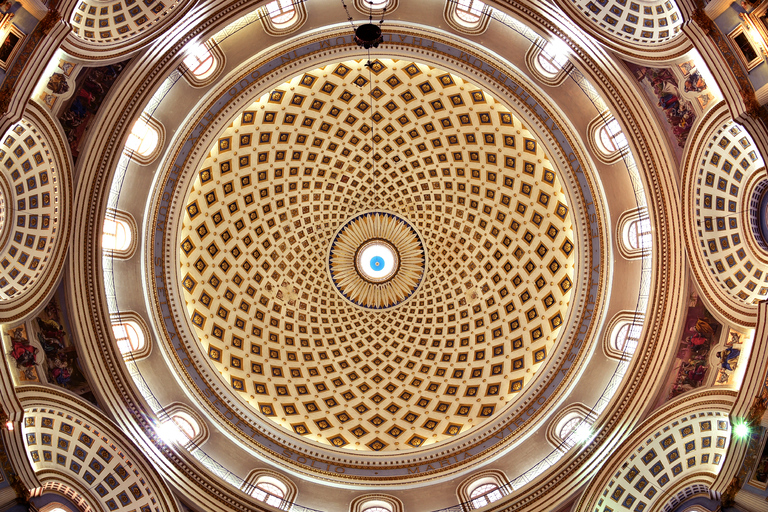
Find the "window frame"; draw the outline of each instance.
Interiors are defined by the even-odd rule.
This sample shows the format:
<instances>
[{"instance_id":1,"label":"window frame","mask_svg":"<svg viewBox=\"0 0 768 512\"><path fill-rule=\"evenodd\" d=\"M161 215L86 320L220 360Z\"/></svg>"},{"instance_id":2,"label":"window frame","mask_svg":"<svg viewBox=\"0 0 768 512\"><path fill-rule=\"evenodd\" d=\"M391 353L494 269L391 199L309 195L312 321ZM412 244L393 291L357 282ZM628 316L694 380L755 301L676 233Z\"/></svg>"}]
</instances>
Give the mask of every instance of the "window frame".
<instances>
[{"instance_id":1,"label":"window frame","mask_svg":"<svg viewBox=\"0 0 768 512\"><path fill-rule=\"evenodd\" d=\"M534 77L549 87L555 87L559 86L566 80L573 65L568 54L564 51L560 58L564 59L562 65L558 64L559 68L555 71L545 68L541 62L545 55L551 55L547 52L548 48L557 46L557 43L541 38L531 44L526 54L526 64ZM556 56L546 60L551 61L556 61L558 57Z\"/></svg>"},{"instance_id":2,"label":"window frame","mask_svg":"<svg viewBox=\"0 0 768 512\"><path fill-rule=\"evenodd\" d=\"M613 164L621 160L624 155L630 152L629 138L621 125L611 112L605 111L593 119L588 126L588 142L590 147L597 158L602 162L606 164ZM612 147L608 147L603 139L604 133L610 140Z\"/></svg>"},{"instance_id":3,"label":"window frame","mask_svg":"<svg viewBox=\"0 0 768 512\"><path fill-rule=\"evenodd\" d=\"M187 82L194 87L203 87L211 84L220 76L223 71L226 61L226 57L219 45L212 39L199 43L194 43L188 50L188 55L184 58L179 66L180 71ZM200 52L202 47L205 50L212 61L211 69L201 75L196 75L187 61L190 57L197 56Z\"/></svg>"},{"instance_id":4,"label":"window frame","mask_svg":"<svg viewBox=\"0 0 768 512\"><path fill-rule=\"evenodd\" d=\"M653 225L650 217L650 213L646 207L634 208L621 214L617 222L616 232L616 241L617 247L620 253L625 259L630 260L639 259L646 255L652 253L654 243L653 238ZM647 240L644 244L640 243L639 247L635 247L631 242L631 233L633 227L639 224L647 227L649 231L642 231L643 235L634 235L632 238L641 238Z\"/></svg>"},{"instance_id":5,"label":"window frame","mask_svg":"<svg viewBox=\"0 0 768 512\"><path fill-rule=\"evenodd\" d=\"M643 330L645 322L645 315L632 311L621 311L612 317L605 327L601 342L604 354L609 358L619 361L625 361L631 359L637 350L643 338ZM629 339L634 339L634 347L630 347L632 350L626 350L626 345L620 346L618 337L625 327L629 330L628 334ZM633 334L637 338L630 338Z\"/></svg>"},{"instance_id":6,"label":"window frame","mask_svg":"<svg viewBox=\"0 0 768 512\"><path fill-rule=\"evenodd\" d=\"M466 35L479 35L485 32L489 26L492 15L492 7L488 4L479 0L446 0L444 12L444 19L453 30ZM470 22L461 17L459 13L459 6L461 2L469 2L469 7L465 9L461 8L461 12L472 12L472 6L476 3L482 4L476 21Z\"/></svg>"},{"instance_id":7,"label":"window frame","mask_svg":"<svg viewBox=\"0 0 768 512\"><path fill-rule=\"evenodd\" d=\"M298 491L297 487L293 482L283 475L274 471L264 470L252 470L245 479L241 489L254 499L280 509L285 510L295 502ZM260 484L264 485L268 484L273 485L282 490L283 494L278 505L267 501L270 496L275 496L266 489L259 487ZM267 495L264 500L255 495L259 490Z\"/></svg>"},{"instance_id":8,"label":"window frame","mask_svg":"<svg viewBox=\"0 0 768 512\"><path fill-rule=\"evenodd\" d=\"M278 37L286 35L296 31L307 21L307 14L306 1L300 0L272 0L260 8L260 18L265 32L272 36ZM281 12L284 8L283 2L288 1L293 8L294 14L289 20L283 22L279 21L275 22L273 15L270 13L269 6L276 2Z\"/></svg>"},{"instance_id":9,"label":"window frame","mask_svg":"<svg viewBox=\"0 0 768 512\"><path fill-rule=\"evenodd\" d=\"M500 470L486 470L474 474L468 477L461 482L457 488L457 496L460 503L467 507L475 508L479 508L502 499L510 493L505 487L509 481L506 475ZM472 495L480 488L487 485L491 485L496 488L489 490L481 495ZM498 496L484 504L480 504L476 501L494 493L498 493Z\"/></svg>"},{"instance_id":10,"label":"window frame","mask_svg":"<svg viewBox=\"0 0 768 512\"><path fill-rule=\"evenodd\" d=\"M400 0L379 0L379 5L372 7L368 4L368 0L353 0L353 6L359 13L365 16L373 15L374 16L380 16L384 14L388 15L394 11L399 7Z\"/></svg>"},{"instance_id":11,"label":"window frame","mask_svg":"<svg viewBox=\"0 0 768 512\"><path fill-rule=\"evenodd\" d=\"M115 346L125 361L134 361L143 359L149 356L152 350L152 345L148 327L142 318L134 312L128 311L126 312L121 312L110 315L111 325L111 333L114 340ZM122 351L118 335L115 331L116 326L129 324L141 337L142 344L136 349L124 352Z\"/></svg>"},{"instance_id":12,"label":"window frame","mask_svg":"<svg viewBox=\"0 0 768 512\"><path fill-rule=\"evenodd\" d=\"M146 113L142 113L132 124L124 144L123 153L136 162L143 165L148 165L158 158L161 152L165 142L165 130L161 123ZM139 123L143 123L147 129L150 129L155 132L156 140L154 146L149 150L142 152L131 148L132 138L140 139L139 149L143 143L145 135L142 137L134 131Z\"/></svg>"},{"instance_id":13,"label":"window frame","mask_svg":"<svg viewBox=\"0 0 768 512\"><path fill-rule=\"evenodd\" d=\"M138 230L136 222L132 215L122 210L108 208L103 220L102 227L102 231L101 246L103 254L119 259L124 260L130 259L135 253L138 243ZM105 247L104 237L113 235L105 231L108 222L113 222L127 230L129 233L130 238L126 246L118 248L111 248Z\"/></svg>"}]
</instances>

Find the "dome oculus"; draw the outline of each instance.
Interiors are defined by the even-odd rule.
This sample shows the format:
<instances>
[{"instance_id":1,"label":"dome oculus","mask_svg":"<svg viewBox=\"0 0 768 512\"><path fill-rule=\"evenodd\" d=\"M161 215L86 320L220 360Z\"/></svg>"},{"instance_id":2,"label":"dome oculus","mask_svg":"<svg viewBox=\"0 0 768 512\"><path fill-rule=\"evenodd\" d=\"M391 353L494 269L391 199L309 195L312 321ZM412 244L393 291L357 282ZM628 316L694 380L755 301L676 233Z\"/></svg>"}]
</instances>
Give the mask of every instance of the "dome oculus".
<instances>
[{"instance_id":1,"label":"dome oculus","mask_svg":"<svg viewBox=\"0 0 768 512\"><path fill-rule=\"evenodd\" d=\"M400 304L413 295L424 277L426 262L426 252L419 236L414 228L403 219L393 214L381 212L368 212L356 216L342 226L331 242L329 253L329 274L335 289L347 300L358 306L375 309L391 308Z\"/></svg>"}]
</instances>

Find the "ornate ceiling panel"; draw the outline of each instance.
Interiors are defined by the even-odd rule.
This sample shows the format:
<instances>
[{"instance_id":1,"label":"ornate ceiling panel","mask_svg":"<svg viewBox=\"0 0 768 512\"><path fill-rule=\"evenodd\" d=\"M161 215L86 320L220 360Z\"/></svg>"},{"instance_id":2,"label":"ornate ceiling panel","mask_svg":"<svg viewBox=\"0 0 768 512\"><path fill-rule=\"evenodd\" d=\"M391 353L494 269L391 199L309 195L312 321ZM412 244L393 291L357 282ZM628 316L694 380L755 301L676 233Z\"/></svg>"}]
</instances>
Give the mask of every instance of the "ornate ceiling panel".
<instances>
[{"instance_id":1,"label":"ornate ceiling panel","mask_svg":"<svg viewBox=\"0 0 768 512\"><path fill-rule=\"evenodd\" d=\"M27 120L22 120L11 128L5 135L0 146L0 159L3 163L3 183L0 187L3 205L2 222L0 233L3 243L0 264L3 274L0 278L0 302L19 297L21 293L30 288L51 262L51 252L60 234L61 175L57 167L51 146L39 128Z\"/></svg>"},{"instance_id":2,"label":"ornate ceiling panel","mask_svg":"<svg viewBox=\"0 0 768 512\"><path fill-rule=\"evenodd\" d=\"M754 232L749 212L764 182L764 164L750 136L738 125L729 120L713 127L711 134L702 140L697 166L692 174L696 184L689 186L692 201L688 224L691 240L695 240L695 248L692 252L692 259L702 271L712 290L736 305L752 307L768 296L768 274L765 270L768 263L768 252L761 244L759 234Z\"/></svg>"},{"instance_id":3,"label":"ornate ceiling panel","mask_svg":"<svg viewBox=\"0 0 768 512\"><path fill-rule=\"evenodd\" d=\"M36 472L56 470L66 473L67 477L81 484L83 488L91 490L94 498L103 503L109 511L123 510L150 512L161 510L153 489L125 452L103 433L85 421L65 411L36 407L25 410L24 427L24 436L30 459Z\"/></svg>"},{"instance_id":4,"label":"ornate ceiling panel","mask_svg":"<svg viewBox=\"0 0 768 512\"><path fill-rule=\"evenodd\" d=\"M449 73L413 62L376 60L369 71L358 61L339 62L296 77L251 104L221 133L201 165L188 197L179 240L179 273L190 318L206 354L221 378L265 417L307 438L338 447L379 451L400 450L430 444L465 432L501 411L531 379L552 348L570 303L575 251L571 217L559 178L538 142L509 110L487 93ZM371 310L349 301L335 287L328 268L332 242L345 224L363 212L393 213L406 221L427 252L421 283L408 301L394 301L387 310Z\"/></svg>"}]
</instances>

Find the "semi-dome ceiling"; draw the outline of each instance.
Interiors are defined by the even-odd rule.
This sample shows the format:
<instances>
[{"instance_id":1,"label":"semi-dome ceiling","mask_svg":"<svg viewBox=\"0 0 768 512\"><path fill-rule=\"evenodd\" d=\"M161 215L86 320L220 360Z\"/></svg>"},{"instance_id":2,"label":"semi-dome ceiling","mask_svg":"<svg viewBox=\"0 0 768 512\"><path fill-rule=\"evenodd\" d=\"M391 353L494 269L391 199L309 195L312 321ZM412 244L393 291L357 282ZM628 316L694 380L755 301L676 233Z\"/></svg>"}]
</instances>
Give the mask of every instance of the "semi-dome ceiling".
<instances>
[{"instance_id":1,"label":"semi-dome ceiling","mask_svg":"<svg viewBox=\"0 0 768 512\"><path fill-rule=\"evenodd\" d=\"M418 447L456 436L498 414L522 390L551 351L569 305L575 251L571 216L558 176L539 143L510 111L485 91L448 72L415 62L377 59L368 71L362 61L345 61L304 73L277 87L239 113L216 140L201 165L187 199L179 237L179 275L189 316L203 349L221 379L264 417L312 440L350 449L385 451ZM361 307L338 292L329 272L330 246L340 228L363 212L387 212L405 220L426 249L426 265L413 296L381 310Z\"/></svg>"}]
</instances>

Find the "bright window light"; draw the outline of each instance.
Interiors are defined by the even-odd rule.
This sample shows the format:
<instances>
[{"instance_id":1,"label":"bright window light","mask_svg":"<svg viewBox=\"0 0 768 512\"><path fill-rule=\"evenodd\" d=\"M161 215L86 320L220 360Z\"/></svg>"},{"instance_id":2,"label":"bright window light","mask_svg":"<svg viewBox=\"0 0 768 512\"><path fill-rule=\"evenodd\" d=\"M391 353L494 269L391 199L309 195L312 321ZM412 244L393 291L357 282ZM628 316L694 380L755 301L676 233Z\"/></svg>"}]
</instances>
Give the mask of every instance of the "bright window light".
<instances>
[{"instance_id":1,"label":"bright window light","mask_svg":"<svg viewBox=\"0 0 768 512\"><path fill-rule=\"evenodd\" d=\"M267 11L274 25L279 26L286 26L293 22L293 21L296 16L296 10L292 0L274 0L266 5Z\"/></svg>"},{"instance_id":2,"label":"bright window light","mask_svg":"<svg viewBox=\"0 0 768 512\"><path fill-rule=\"evenodd\" d=\"M585 421L576 428L571 436L574 439L575 443L581 443L586 441L590 439L592 435L591 425Z\"/></svg>"},{"instance_id":3,"label":"bright window light","mask_svg":"<svg viewBox=\"0 0 768 512\"><path fill-rule=\"evenodd\" d=\"M130 246L132 237L130 227L125 221L119 220L107 215L105 219L102 238L102 246L103 250L112 251L126 251Z\"/></svg>"},{"instance_id":4,"label":"bright window light","mask_svg":"<svg viewBox=\"0 0 768 512\"><path fill-rule=\"evenodd\" d=\"M499 490L498 486L492 483L488 483L479 486L472 491L470 495L473 507L479 508L498 500L502 497L501 491Z\"/></svg>"},{"instance_id":5,"label":"bright window light","mask_svg":"<svg viewBox=\"0 0 768 512\"><path fill-rule=\"evenodd\" d=\"M734 425L734 431L733 429L734 435L738 438L744 438L750 435L750 428L747 423L742 421Z\"/></svg>"},{"instance_id":6,"label":"bright window light","mask_svg":"<svg viewBox=\"0 0 768 512\"><path fill-rule=\"evenodd\" d=\"M557 39L551 42L547 42L542 48L538 56L539 65L547 72L553 74L557 74L568 61L568 48L563 41Z\"/></svg>"},{"instance_id":7,"label":"bright window light","mask_svg":"<svg viewBox=\"0 0 768 512\"><path fill-rule=\"evenodd\" d=\"M197 45L192 49L187 57L183 61L185 65L194 76L199 79L204 79L210 76L215 69L215 63L214 58L209 49L203 44L201 45Z\"/></svg>"},{"instance_id":8,"label":"bright window light","mask_svg":"<svg viewBox=\"0 0 768 512\"><path fill-rule=\"evenodd\" d=\"M142 118L136 121L126 142L126 149L145 157L150 156L157 146L159 139L159 133Z\"/></svg>"},{"instance_id":9,"label":"bright window light","mask_svg":"<svg viewBox=\"0 0 768 512\"><path fill-rule=\"evenodd\" d=\"M485 5L484 3L478 0L458 0L456 10L456 16L465 23L471 25L477 23L479 20Z\"/></svg>"},{"instance_id":10,"label":"bright window light","mask_svg":"<svg viewBox=\"0 0 768 512\"><path fill-rule=\"evenodd\" d=\"M628 146L628 142L619 124L615 118L613 118L607 123L601 127L599 133L600 141L607 152L612 153Z\"/></svg>"},{"instance_id":11,"label":"bright window light","mask_svg":"<svg viewBox=\"0 0 768 512\"><path fill-rule=\"evenodd\" d=\"M144 336L138 325L130 321L114 324L113 323L112 328L121 354L126 354L137 351L143 348L145 344Z\"/></svg>"},{"instance_id":12,"label":"bright window light","mask_svg":"<svg viewBox=\"0 0 768 512\"><path fill-rule=\"evenodd\" d=\"M258 483L252 493L255 498L279 509L283 503L284 491L276 485L269 482L263 481Z\"/></svg>"},{"instance_id":13,"label":"bright window light","mask_svg":"<svg viewBox=\"0 0 768 512\"><path fill-rule=\"evenodd\" d=\"M175 421L169 419L161 423L156 429L157 433L163 441L169 444L174 444L185 445L191 440Z\"/></svg>"}]
</instances>

